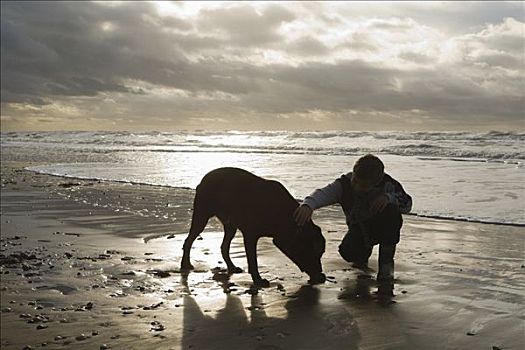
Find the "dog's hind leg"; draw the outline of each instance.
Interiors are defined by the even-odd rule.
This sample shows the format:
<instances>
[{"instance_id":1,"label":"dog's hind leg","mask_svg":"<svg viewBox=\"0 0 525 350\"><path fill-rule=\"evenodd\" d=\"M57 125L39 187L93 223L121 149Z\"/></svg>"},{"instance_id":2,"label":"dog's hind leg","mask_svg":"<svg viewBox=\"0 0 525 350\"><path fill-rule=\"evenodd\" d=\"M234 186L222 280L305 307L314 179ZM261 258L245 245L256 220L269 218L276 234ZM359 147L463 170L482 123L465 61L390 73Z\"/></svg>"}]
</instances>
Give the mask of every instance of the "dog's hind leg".
<instances>
[{"instance_id":1,"label":"dog's hind leg","mask_svg":"<svg viewBox=\"0 0 525 350\"><path fill-rule=\"evenodd\" d=\"M226 264L227 264L228 272L233 273L241 273L242 269L234 265L231 259L229 254L231 242L237 230L235 226L230 223L226 223L228 224L224 224L224 230L225 234L221 246L221 250L222 256Z\"/></svg>"},{"instance_id":2,"label":"dog's hind leg","mask_svg":"<svg viewBox=\"0 0 525 350\"><path fill-rule=\"evenodd\" d=\"M202 215L197 209L194 209L190 230L188 237L185 239L183 247L183 255L181 263L181 270L192 270L193 267L190 261L190 253L192 245L195 240L204 229L210 217Z\"/></svg>"}]
</instances>

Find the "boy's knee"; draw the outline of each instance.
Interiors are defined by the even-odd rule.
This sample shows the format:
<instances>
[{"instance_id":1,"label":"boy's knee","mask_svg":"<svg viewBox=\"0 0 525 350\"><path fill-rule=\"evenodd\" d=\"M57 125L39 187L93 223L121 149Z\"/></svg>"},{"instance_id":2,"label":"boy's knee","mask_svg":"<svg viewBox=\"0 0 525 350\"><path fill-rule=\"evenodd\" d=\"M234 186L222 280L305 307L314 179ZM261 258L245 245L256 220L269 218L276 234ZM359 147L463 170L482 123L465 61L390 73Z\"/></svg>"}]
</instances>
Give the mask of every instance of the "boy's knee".
<instances>
[{"instance_id":1,"label":"boy's knee","mask_svg":"<svg viewBox=\"0 0 525 350\"><path fill-rule=\"evenodd\" d=\"M389 204L369 222L369 228L372 233L373 231L373 243L396 244L400 241L400 232L403 222L401 213L396 204Z\"/></svg>"},{"instance_id":2,"label":"boy's knee","mask_svg":"<svg viewBox=\"0 0 525 350\"><path fill-rule=\"evenodd\" d=\"M401 213L397 205L390 203L384 208L382 212L378 214L381 218L380 219L383 223L385 225L394 229L400 229L402 225L403 221Z\"/></svg>"}]
</instances>

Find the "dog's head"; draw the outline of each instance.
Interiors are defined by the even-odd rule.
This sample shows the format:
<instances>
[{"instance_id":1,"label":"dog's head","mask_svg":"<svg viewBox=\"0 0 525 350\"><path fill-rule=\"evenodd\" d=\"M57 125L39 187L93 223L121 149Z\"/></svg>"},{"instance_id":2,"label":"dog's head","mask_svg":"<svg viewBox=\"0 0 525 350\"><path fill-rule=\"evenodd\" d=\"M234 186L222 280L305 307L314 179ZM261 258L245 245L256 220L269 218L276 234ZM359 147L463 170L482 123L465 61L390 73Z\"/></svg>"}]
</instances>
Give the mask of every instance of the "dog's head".
<instances>
[{"instance_id":1,"label":"dog's head","mask_svg":"<svg viewBox=\"0 0 525 350\"><path fill-rule=\"evenodd\" d=\"M315 284L325 282L325 276L322 272L321 258L325 250L325 239L322 234L321 228L310 221L302 227L298 227L292 232L285 236L275 237L273 241L275 245L299 267L301 271L306 272L310 277L309 283Z\"/></svg>"}]
</instances>

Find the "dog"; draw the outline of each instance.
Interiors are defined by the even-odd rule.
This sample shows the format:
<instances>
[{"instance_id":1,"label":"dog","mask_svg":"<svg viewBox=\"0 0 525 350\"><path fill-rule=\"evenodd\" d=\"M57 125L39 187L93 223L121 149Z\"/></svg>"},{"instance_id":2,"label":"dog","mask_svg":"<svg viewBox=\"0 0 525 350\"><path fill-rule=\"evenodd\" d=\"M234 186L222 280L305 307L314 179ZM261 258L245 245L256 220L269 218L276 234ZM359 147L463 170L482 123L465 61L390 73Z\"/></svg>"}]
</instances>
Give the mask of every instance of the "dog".
<instances>
[{"instance_id":1,"label":"dog","mask_svg":"<svg viewBox=\"0 0 525 350\"><path fill-rule=\"evenodd\" d=\"M237 230L242 232L248 264L248 270L255 286L268 287L270 282L259 275L256 248L259 237L273 237L273 243L304 272L308 274L310 284L325 283L326 277L322 272L321 257L325 250L325 241L320 228L311 221L307 222L304 226L298 227L293 218L293 213L299 204L280 182L259 177L243 169L227 167L213 170L204 176L196 190L190 231L184 243L181 270L186 271L193 269L190 260L190 252L193 242L203 230L211 217L216 216L224 226L224 236L221 246L221 252L229 273L239 273L243 270L234 265L229 256L230 244Z\"/></svg>"}]
</instances>

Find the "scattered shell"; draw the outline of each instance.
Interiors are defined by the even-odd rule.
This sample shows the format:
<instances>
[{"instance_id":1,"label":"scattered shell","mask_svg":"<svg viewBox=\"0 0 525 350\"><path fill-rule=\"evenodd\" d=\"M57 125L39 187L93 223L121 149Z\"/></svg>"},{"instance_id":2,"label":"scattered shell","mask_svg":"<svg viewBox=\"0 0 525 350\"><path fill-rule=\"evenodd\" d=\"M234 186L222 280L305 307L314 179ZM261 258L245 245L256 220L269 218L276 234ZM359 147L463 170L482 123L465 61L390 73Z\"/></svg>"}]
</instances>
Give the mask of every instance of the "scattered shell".
<instances>
[{"instance_id":1,"label":"scattered shell","mask_svg":"<svg viewBox=\"0 0 525 350\"><path fill-rule=\"evenodd\" d=\"M143 307L143 310L152 310L158 308L161 304L162 306L163 302L158 302L160 303L152 304L153 305Z\"/></svg>"},{"instance_id":2,"label":"scattered shell","mask_svg":"<svg viewBox=\"0 0 525 350\"><path fill-rule=\"evenodd\" d=\"M75 338L78 341L82 341L87 339L88 338L85 334L81 334Z\"/></svg>"},{"instance_id":3,"label":"scattered shell","mask_svg":"<svg viewBox=\"0 0 525 350\"><path fill-rule=\"evenodd\" d=\"M158 321L153 321L150 323L151 327L152 325L151 330L156 331L162 331L166 328Z\"/></svg>"}]
</instances>

